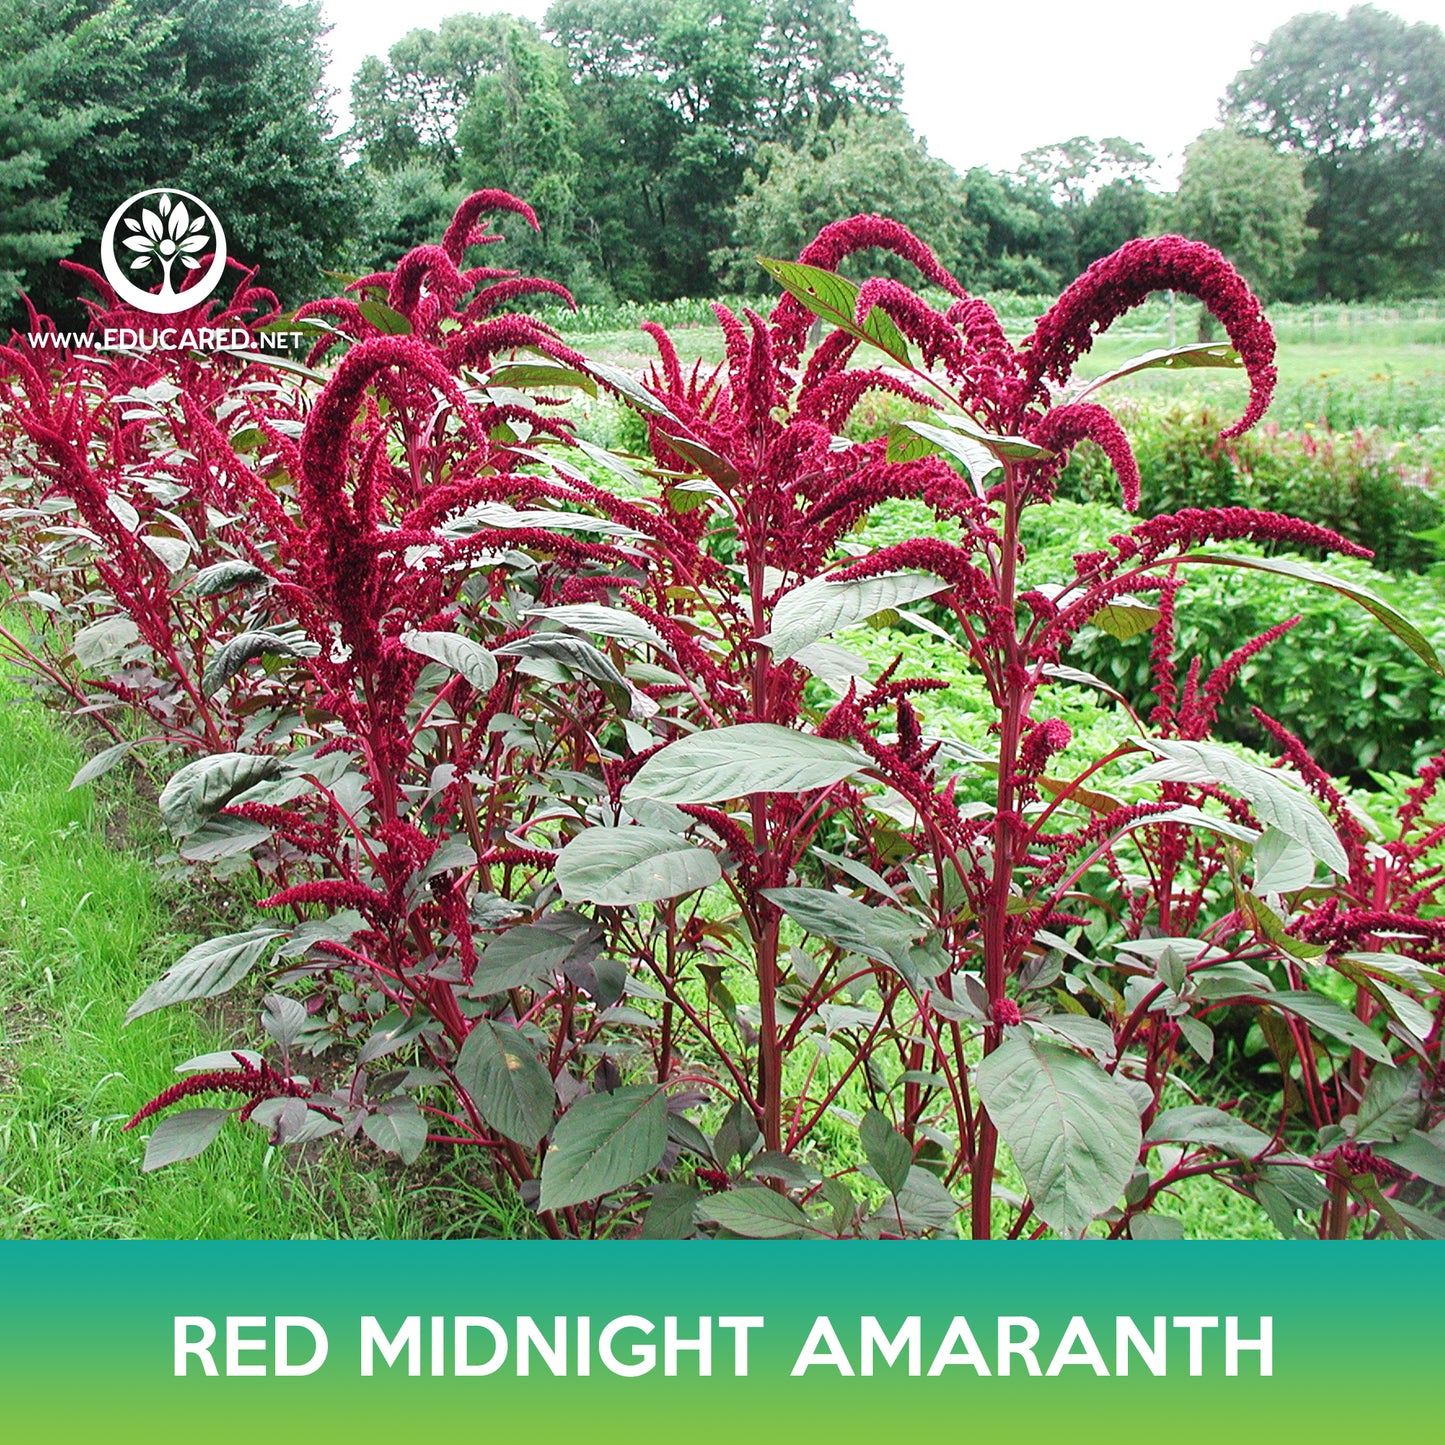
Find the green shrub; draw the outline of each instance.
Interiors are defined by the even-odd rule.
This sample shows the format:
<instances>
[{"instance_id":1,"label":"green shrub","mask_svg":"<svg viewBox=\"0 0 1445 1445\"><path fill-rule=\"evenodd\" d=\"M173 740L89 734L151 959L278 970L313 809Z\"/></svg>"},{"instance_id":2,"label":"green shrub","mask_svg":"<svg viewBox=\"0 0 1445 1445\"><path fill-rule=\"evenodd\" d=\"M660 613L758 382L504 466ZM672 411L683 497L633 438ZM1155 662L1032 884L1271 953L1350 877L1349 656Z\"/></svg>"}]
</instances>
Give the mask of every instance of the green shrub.
<instances>
[{"instance_id":1,"label":"green shrub","mask_svg":"<svg viewBox=\"0 0 1445 1445\"><path fill-rule=\"evenodd\" d=\"M1434 674L1355 603L1328 589L1244 569L1201 567L1189 569L1177 606L1177 655L1182 675L1192 655L1201 655L1206 673L1233 649L1281 620L1298 614L1303 621L1245 668L1217 723L1220 735L1272 752L1242 699L1246 697L1299 735L1323 767L1362 780L1370 770L1411 773L1445 741L1445 680ZM1067 579L1073 552L1093 549L1128 524L1128 515L1112 507L1059 504L1030 513L1024 534L1030 549L1028 578L1033 583ZM1438 649L1445 648L1445 595L1436 579L1410 574L1393 579L1358 561L1335 557L1326 570L1382 595L1408 616ZM1149 633L1125 642L1091 628L1081 635L1068 660L1108 680L1139 706L1150 701Z\"/></svg>"},{"instance_id":2,"label":"green shrub","mask_svg":"<svg viewBox=\"0 0 1445 1445\"><path fill-rule=\"evenodd\" d=\"M1332 528L1375 552L1375 566L1387 571L1421 570L1435 558L1432 546L1413 535L1439 525L1443 512L1434 488L1435 474L1423 446L1395 441L1378 429L1340 433L1310 427L1294 433L1271 426L1226 442L1218 438L1229 419L1214 407L1187 400L1163 405L1134 402L1123 418L1142 471L1144 511L1151 516L1188 507L1241 506L1281 512ZM1061 479L1060 495L1076 501L1112 502L1118 498L1118 483L1102 452L1091 444L1076 451Z\"/></svg>"}]
</instances>

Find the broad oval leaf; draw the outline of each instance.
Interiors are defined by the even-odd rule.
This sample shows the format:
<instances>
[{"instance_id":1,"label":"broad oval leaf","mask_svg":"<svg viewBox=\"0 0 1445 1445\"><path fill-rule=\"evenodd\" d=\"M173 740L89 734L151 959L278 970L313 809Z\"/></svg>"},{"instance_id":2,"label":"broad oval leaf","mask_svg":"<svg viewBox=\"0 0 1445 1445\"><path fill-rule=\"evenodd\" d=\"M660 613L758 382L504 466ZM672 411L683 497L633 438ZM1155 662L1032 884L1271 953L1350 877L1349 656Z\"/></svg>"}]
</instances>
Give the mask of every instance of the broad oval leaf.
<instances>
[{"instance_id":1,"label":"broad oval leaf","mask_svg":"<svg viewBox=\"0 0 1445 1445\"><path fill-rule=\"evenodd\" d=\"M878 1109L869 1109L864 1115L860 1128L860 1139L869 1163L890 1194L898 1195L908 1182L913 1165L913 1150L906 1139Z\"/></svg>"},{"instance_id":2,"label":"broad oval leaf","mask_svg":"<svg viewBox=\"0 0 1445 1445\"><path fill-rule=\"evenodd\" d=\"M192 547L184 539L165 535L145 534L138 539L159 559L169 572L173 574L183 569L189 561Z\"/></svg>"},{"instance_id":3,"label":"broad oval leaf","mask_svg":"<svg viewBox=\"0 0 1445 1445\"><path fill-rule=\"evenodd\" d=\"M1276 771L1245 760L1222 745L1183 740L1154 738L1138 740L1160 759L1129 778L1134 783L1166 781L1209 784L1230 789L1247 800L1260 821L1297 842L1336 873L1348 874L1349 861L1337 834L1315 800Z\"/></svg>"},{"instance_id":4,"label":"broad oval leaf","mask_svg":"<svg viewBox=\"0 0 1445 1445\"><path fill-rule=\"evenodd\" d=\"M527 615L531 617L543 617L575 629L614 639L659 647L663 646L662 638L651 624L621 608L594 603L578 603L531 610Z\"/></svg>"},{"instance_id":5,"label":"broad oval leaf","mask_svg":"<svg viewBox=\"0 0 1445 1445\"><path fill-rule=\"evenodd\" d=\"M979 441L948 428L915 420L905 420L892 426L887 435L886 454L888 461L907 462L928 455L942 454L959 461L981 495L986 478L1001 467L1001 459Z\"/></svg>"},{"instance_id":6,"label":"broad oval leaf","mask_svg":"<svg viewBox=\"0 0 1445 1445\"><path fill-rule=\"evenodd\" d=\"M1076 1235L1117 1201L1136 1166L1142 1137L1138 1112L1127 1088L1092 1060L1061 1046L1015 1033L982 1060L975 1074L980 1097L1017 1163L1039 1216L1057 1231Z\"/></svg>"},{"instance_id":7,"label":"broad oval leaf","mask_svg":"<svg viewBox=\"0 0 1445 1445\"><path fill-rule=\"evenodd\" d=\"M69 786L73 790L97 779L119 764L138 745L138 741L126 740L106 748L88 760L76 773Z\"/></svg>"},{"instance_id":8,"label":"broad oval leaf","mask_svg":"<svg viewBox=\"0 0 1445 1445\"><path fill-rule=\"evenodd\" d=\"M1311 992L1294 990L1278 990L1270 993L1261 1003L1293 1014L1320 1030L1384 1065L1391 1066L1395 1061L1385 1044L1368 1026L1342 1005L1333 1000Z\"/></svg>"},{"instance_id":9,"label":"broad oval leaf","mask_svg":"<svg viewBox=\"0 0 1445 1445\"><path fill-rule=\"evenodd\" d=\"M673 898L710 886L723 876L716 854L693 844L681 835L654 828L634 827L617 828L593 827L577 835L559 852L554 870L563 896L570 903L586 902L608 906L624 906Z\"/></svg>"},{"instance_id":10,"label":"broad oval leaf","mask_svg":"<svg viewBox=\"0 0 1445 1445\"><path fill-rule=\"evenodd\" d=\"M866 756L848 745L768 723L748 723L696 733L668 745L650 757L624 791L624 802L641 798L677 804L701 804L771 792L794 793L829 787L869 765Z\"/></svg>"},{"instance_id":11,"label":"broad oval leaf","mask_svg":"<svg viewBox=\"0 0 1445 1445\"><path fill-rule=\"evenodd\" d=\"M150 1012L175 1003L212 997L227 991L247 976L273 941L284 936L282 930L263 926L203 942L192 948L143 993L125 1014L127 1023Z\"/></svg>"},{"instance_id":12,"label":"broad oval leaf","mask_svg":"<svg viewBox=\"0 0 1445 1445\"><path fill-rule=\"evenodd\" d=\"M870 906L847 895L824 889L790 887L762 890L762 895L781 909L806 932L823 937L875 960L896 967L907 960L911 944L927 928L926 924L896 908Z\"/></svg>"},{"instance_id":13,"label":"broad oval leaf","mask_svg":"<svg viewBox=\"0 0 1445 1445\"><path fill-rule=\"evenodd\" d=\"M384 1152L396 1155L406 1164L414 1163L426 1144L427 1128L426 1120L413 1100L408 1097L390 1099L364 1118L362 1128L368 1139Z\"/></svg>"},{"instance_id":14,"label":"broad oval leaf","mask_svg":"<svg viewBox=\"0 0 1445 1445\"><path fill-rule=\"evenodd\" d=\"M623 369L607 363L589 359L587 363L588 370L607 387L636 409L647 414L675 421L672 412L635 377Z\"/></svg>"},{"instance_id":15,"label":"broad oval leaf","mask_svg":"<svg viewBox=\"0 0 1445 1445\"><path fill-rule=\"evenodd\" d=\"M1102 607L1089 618L1090 622L1118 640L1127 640L1149 630L1159 620L1161 613L1159 608L1142 603L1131 597L1120 597Z\"/></svg>"},{"instance_id":16,"label":"broad oval leaf","mask_svg":"<svg viewBox=\"0 0 1445 1445\"><path fill-rule=\"evenodd\" d=\"M488 1019L479 1019L463 1043L454 1067L457 1081L489 1126L516 1142L530 1148L543 1138L551 1127L556 1100L554 1084L531 1042L515 1027Z\"/></svg>"},{"instance_id":17,"label":"broad oval leaf","mask_svg":"<svg viewBox=\"0 0 1445 1445\"><path fill-rule=\"evenodd\" d=\"M812 313L858 339L869 342L906 366L910 364L906 341L891 317L879 308L871 309L860 326L855 317L860 287L833 272L801 262L758 257L759 264Z\"/></svg>"},{"instance_id":18,"label":"broad oval leaf","mask_svg":"<svg viewBox=\"0 0 1445 1445\"><path fill-rule=\"evenodd\" d=\"M1144 1138L1146 1143L1168 1142L1189 1143L1216 1147L1245 1160L1255 1159L1269 1149L1273 1141L1270 1135L1215 1107L1199 1105L1186 1105L1162 1111L1155 1119Z\"/></svg>"},{"instance_id":19,"label":"broad oval leaf","mask_svg":"<svg viewBox=\"0 0 1445 1445\"><path fill-rule=\"evenodd\" d=\"M849 627L879 613L892 610L945 590L949 584L932 574L923 572L896 572L853 581L836 582L816 577L785 595L773 609L771 630L756 640L771 649L778 662L794 657L804 648L835 631Z\"/></svg>"},{"instance_id":20,"label":"broad oval leaf","mask_svg":"<svg viewBox=\"0 0 1445 1445\"><path fill-rule=\"evenodd\" d=\"M481 953L469 992L474 996L484 997L519 987L529 987L542 978L559 970L569 957L595 935L589 922L574 913L512 927L489 943Z\"/></svg>"},{"instance_id":21,"label":"broad oval leaf","mask_svg":"<svg viewBox=\"0 0 1445 1445\"><path fill-rule=\"evenodd\" d=\"M459 674L479 692L488 694L498 678L498 667L492 653L478 642L455 633L430 631L410 631L402 634L399 640L411 652L446 665Z\"/></svg>"},{"instance_id":22,"label":"broad oval leaf","mask_svg":"<svg viewBox=\"0 0 1445 1445\"><path fill-rule=\"evenodd\" d=\"M91 668L118 656L139 638L139 629L136 623L128 617L118 615L105 618L76 632L72 639L71 652L82 667Z\"/></svg>"},{"instance_id":23,"label":"broad oval leaf","mask_svg":"<svg viewBox=\"0 0 1445 1445\"><path fill-rule=\"evenodd\" d=\"M214 1108L197 1108L170 1115L159 1121L147 1141L142 1170L148 1172L198 1155L214 1140L229 1114L229 1110Z\"/></svg>"},{"instance_id":24,"label":"broad oval leaf","mask_svg":"<svg viewBox=\"0 0 1445 1445\"><path fill-rule=\"evenodd\" d=\"M579 388L594 398L597 394L597 386L593 378L573 368L549 361L533 361L504 363L490 372L486 379L486 386L502 386L520 389L535 388L552 389Z\"/></svg>"},{"instance_id":25,"label":"broad oval leaf","mask_svg":"<svg viewBox=\"0 0 1445 1445\"><path fill-rule=\"evenodd\" d=\"M276 757L234 752L203 757L186 764L169 779L161 793L158 805L162 820L174 837L181 838L197 831L203 823L240 794L259 783L276 778L284 771L284 764Z\"/></svg>"},{"instance_id":26,"label":"broad oval leaf","mask_svg":"<svg viewBox=\"0 0 1445 1445\"><path fill-rule=\"evenodd\" d=\"M668 1143L666 1097L659 1088L625 1087L608 1094L591 1094L574 1103L557 1125L542 1167L539 1207L545 1211L558 1210L596 1198L636 1181L660 1163Z\"/></svg>"},{"instance_id":27,"label":"broad oval leaf","mask_svg":"<svg viewBox=\"0 0 1445 1445\"><path fill-rule=\"evenodd\" d=\"M809 1222L801 1209L783 1196L769 1189L757 1186L745 1186L705 1198L697 1208L697 1216L703 1221L717 1224L735 1234L749 1238L768 1239L796 1237L809 1227Z\"/></svg>"},{"instance_id":28,"label":"broad oval leaf","mask_svg":"<svg viewBox=\"0 0 1445 1445\"><path fill-rule=\"evenodd\" d=\"M409 335L412 331L412 324L406 317L384 303L376 300L366 300L358 303L358 311L371 325L384 334L391 335Z\"/></svg>"},{"instance_id":29,"label":"broad oval leaf","mask_svg":"<svg viewBox=\"0 0 1445 1445\"><path fill-rule=\"evenodd\" d=\"M1205 342L1142 353L1111 372L1090 381L1076 394L1075 401L1079 401L1099 389L1118 380L1146 369L1218 368L1241 369L1243 363L1237 352L1229 344Z\"/></svg>"}]
</instances>

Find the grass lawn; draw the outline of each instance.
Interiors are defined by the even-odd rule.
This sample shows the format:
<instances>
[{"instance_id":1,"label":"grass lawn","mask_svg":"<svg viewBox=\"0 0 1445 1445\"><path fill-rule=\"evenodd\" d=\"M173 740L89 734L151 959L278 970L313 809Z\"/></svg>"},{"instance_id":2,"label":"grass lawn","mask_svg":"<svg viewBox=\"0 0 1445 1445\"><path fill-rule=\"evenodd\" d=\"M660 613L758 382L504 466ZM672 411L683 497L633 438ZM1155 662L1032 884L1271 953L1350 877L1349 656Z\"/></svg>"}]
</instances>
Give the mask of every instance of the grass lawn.
<instances>
[{"instance_id":1,"label":"grass lawn","mask_svg":"<svg viewBox=\"0 0 1445 1445\"><path fill-rule=\"evenodd\" d=\"M1341 429L1375 425L1406 432L1445 425L1445 323L1437 320L1409 324L1373 317L1346 326L1340 323L1341 308L1286 308L1280 312L1278 365L1280 380L1270 418L1287 427L1324 422ZM1097 377L1142 353L1168 346L1167 312L1154 301L1101 336L1079 365L1079 377ZM1202 395L1223 408L1242 409L1247 387L1242 375L1213 372L1155 370L1125 380L1110 390L1114 396L1148 394L1168 396ZM593 356L630 369L646 368L657 355L650 339L634 327L586 332L571 339ZM725 354L720 328L690 321L669 328L682 361L715 365ZM1186 344L1195 338L1193 313L1182 308L1175 325L1175 344ZM1016 339L1029 331L1029 322L1007 321L1007 329ZM561 315L553 318L567 335L567 319ZM1312 312L1323 318L1311 328Z\"/></svg>"},{"instance_id":2,"label":"grass lawn","mask_svg":"<svg viewBox=\"0 0 1445 1445\"><path fill-rule=\"evenodd\" d=\"M163 1010L123 1027L124 1009L193 940L176 932L176 915L186 901L162 883L140 852L111 846L90 789L67 791L84 752L19 684L0 681L0 1237L119 1238L247 1238L404 1236L420 1232L415 1209L380 1169L342 1169L341 1145L321 1154L302 1176L271 1152L260 1129L227 1129L202 1156L154 1175L140 1174L144 1128L123 1134L120 1127L139 1105L176 1081L176 1062L245 1041L190 1009Z\"/></svg>"}]
</instances>

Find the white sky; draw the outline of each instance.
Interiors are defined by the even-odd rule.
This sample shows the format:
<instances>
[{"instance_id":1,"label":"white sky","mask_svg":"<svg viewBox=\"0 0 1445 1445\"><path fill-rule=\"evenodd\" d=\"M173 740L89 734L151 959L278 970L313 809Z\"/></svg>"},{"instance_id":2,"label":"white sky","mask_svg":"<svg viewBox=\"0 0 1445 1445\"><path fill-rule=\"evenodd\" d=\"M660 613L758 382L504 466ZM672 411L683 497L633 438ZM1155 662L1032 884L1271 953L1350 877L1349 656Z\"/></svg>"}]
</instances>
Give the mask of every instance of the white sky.
<instances>
[{"instance_id":1,"label":"white sky","mask_svg":"<svg viewBox=\"0 0 1445 1445\"><path fill-rule=\"evenodd\" d=\"M939 4L926 0L853 0L860 23L883 33L904 69L907 116L937 154L962 171L974 165L1010 170L1026 150L1077 135L1120 136L1140 142L1159 160L1160 179L1173 183L1187 143L1216 119L1217 103L1228 81L1250 61L1251 48L1291 15L1306 10L1345 12L1349 5L1320 0L1155 0L987 0L981 4ZM328 75L338 111L344 114L352 75L366 54L382 54L410 28L433 28L444 16L464 11L513 13L541 21L548 0L404 0L324 0L333 59ZM1380 6L1406 19L1445 26L1445 0L1385 0Z\"/></svg>"}]
</instances>

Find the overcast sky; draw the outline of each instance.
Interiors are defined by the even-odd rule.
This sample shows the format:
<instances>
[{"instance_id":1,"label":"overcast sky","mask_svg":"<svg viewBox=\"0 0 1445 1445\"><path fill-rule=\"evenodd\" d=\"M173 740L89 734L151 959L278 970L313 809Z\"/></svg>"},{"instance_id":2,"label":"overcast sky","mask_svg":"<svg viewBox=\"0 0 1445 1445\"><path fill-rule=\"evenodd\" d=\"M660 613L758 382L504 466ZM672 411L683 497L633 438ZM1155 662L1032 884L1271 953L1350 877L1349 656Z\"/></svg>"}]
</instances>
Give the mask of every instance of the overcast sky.
<instances>
[{"instance_id":1,"label":"overcast sky","mask_svg":"<svg viewBox=\"0 0 1445 1445\"><path fill-rule=\"evenodd\" d=\"M854 12L865 26L883 32L904 70L906 111L933 151L962 171L973 165L1010 170L1026 150L1076 135L1119 136L1142 143L1158 160L1160 180L1173 183L1187 142L1215 120L1218 100L1229 80L1250 61L1251 49L1288 17L1303 10L1344 11L1349 6L1294 0L1194 0L1190 3L1130 0L991 0L943 4L919 0L854 0ZM493 4L480 0L324 0L333 59L328 81L338 93L334 105L344 114L351 76L366 54L382 54L409 29L435 27L442 17L464 11L513 13L541 21L548 0ZM1405 18L1445 25L1445 0L1395 0L1381 6Z\"/></svg>"}]
</instances>

